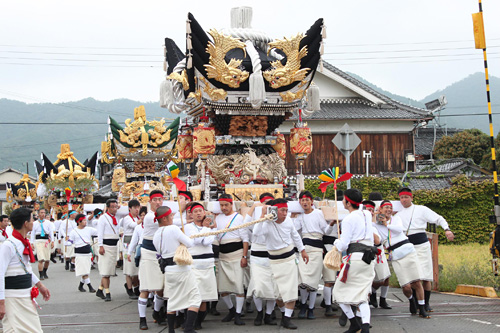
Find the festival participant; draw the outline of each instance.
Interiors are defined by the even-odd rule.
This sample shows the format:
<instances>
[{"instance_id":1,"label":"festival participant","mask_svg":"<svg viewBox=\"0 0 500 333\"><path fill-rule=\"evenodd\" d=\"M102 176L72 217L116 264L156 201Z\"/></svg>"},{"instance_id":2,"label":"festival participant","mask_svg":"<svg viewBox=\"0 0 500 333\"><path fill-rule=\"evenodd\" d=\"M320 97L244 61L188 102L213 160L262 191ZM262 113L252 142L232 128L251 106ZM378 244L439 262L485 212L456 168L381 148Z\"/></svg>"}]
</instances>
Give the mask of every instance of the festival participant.
<instances>
[{"instance_id":1,"label":"festival participant","mask_svg":"<svg viewBox=\"0 0 500 333\"><path fill-rule=\"evenodd\" d=\"M377 295L376 294L379 287L381 290L380 303L380 307L384 309L393 309L388 304L386 300L387 295L389 287L389 279L391 274L387 259L385 255L385 250L383 244L375 244L378 250L377 258L375 264L375 276L374 280L372 284L372 289L369 304L376 308L378 307ZM374 217L378 215L375 212L375 208L376 206L374 202L370 200L366 200L362 202L363 206L363 209L369 211L374 219L373 226L376 229L373 230L378 230L377 225L378 220Z\"/></svg>"},{"instance_id":2,"label":"festival participant","mask_svg":"<svg viewBox=\"0 0 500 333\"><path fill-rule=\"evenodd\" d=\"M296 217L294 222L297 230L302 236L302 241L308 254L310 259L308 263L300 261L298 266L299 272L299 276L301 303L300 311L298 315L298 319L315 319L314 312L315 302L320 281L323 270L323 236L329 226L324 217L322 211L318 209L314 209L313 202L313 195L308 191L302 191L299 195L300 204L304 212ZM306 303L309 298L309 304Z\"/></svg>"},{"instance_id":3,"label":"festival participant","mask_svg":"<svg viewBox=\"0 0 500 333\"><path fill-rule=\"evenodd\" d=\"M78 214L75 219L78 228L73 229L69 235L69 240L73 243L75 250L75 275L80 277L80 281L78 289L82 293L87 291L83 288L85 284L88 286L89 292L96 293L96 290L92 287L89 276L91 268L92 256L91 244L92 240L92 236L97 236L98 232L97 229L87 226L87 220L83 214Z\"/></svg>"},{"instance_id":4,"label":"festival participant","mask_svg":"<svg viewBox=\"0 0 500 333\"><path fill-rule=\"evenodd\" d=\"M274 199L266 204L277 209L277 219L274 221L270 220L264 221L262 233L266 236L266 248L269 253L270 265L279 294L277 302L282 314L281 326L287 329L298 329L291 321L291 317L298 297L298 271L294 247L296 247L302 257L303 261L307 264L309 259L299 234L298 233L291 218L287 217L288 211L287 201L284 199ZM262 217L266 215L267 205L262 209Z\"/></svg>"},{"instance_id":5,"label":"festival participant","mask_svg":"<svg viewBox=\"0 0 500 333\"><path fill-rule=\"evenodd\" d=\"M381 243L385 243L386 246L391 253L392 259L392 266L405 295L410 300L410 313L416 313L415 300L413 300L413 294L412 289L416 290L420 318L430 318L425 309L424 291L420 281L423 274L420 267L414 245L409 242L408 238L404 233L402 222L398 215L392 216L393 207L390 201L384 199L380 206L380 212L377 216L377 222L375 226L381 239Z\"/></svg>"},{"instance_id":6,"label":"festival participant","mask_svg":"<svg viewBox=\"0 0 500 333\"><path fill-rule=\"evenodd\" d=\"M94 254L92 264L92 269L95 269L94 265L98 262L99 258L99 246L97 238L97 236L92 236L92 244L91 242L92 249ZM88 220L88 226L92 227L96 229L98 228L98 222L103 213L103 209L96 208L95 210L94 208L92 220Z\"/></svg>"},{"instance_id":7,"label":"festival participant","mask_svg":"<svg viewBox=\"0 0 500 333\"><path fill-rule=\"evenodd\" d=\"M349 189L344 192L343 206L349 211L349 215L344 218L341 225L341 234L334 244L339 252L347 251L347 256L344 260L343 267L339 274L339 278L335 284L333 290L333 297L350 320L350 325L348 333L354 333L361 329L361 333L369 332L370 322L370 307L368 303L368 296L370 292L375 273L374 268L374 261L377 252L374 246L374 238L371 214L367 211L360 211L359 206L362 202L362 195L360 191L356 189ZM359 308L362 324L359 323L351 308L351 304Z\"/></svg>"},{"instance_id":8,"label":"festival participant","mask_svg":"<svg viewBox=\"0 0 500 333\"><path fill-rule=\"evenodd\" d=\"M68 235L76 226L75 218L78 213L73 210L68 213L68 218L60 224L59 233L60 238L63 242L62 246L65 259L65 269L74 272L75 270L75 263L74 265L75 260L74 247L68 240Z\"/></svg>"},{"instance_id":9,"label":"festival participant","mask_svg":"<svg viewBox=\"0 0 500 333\"><path fill-rule=\"evenodd\" d=\"M34 304L31 298L38 292L31 289L34 284L47 302L50 298L50 291L43 285L32 271L31 264L35 262L34 255L29 241L26 235L33 229L33 219L31 211L26 208L18 208L11 213L10 218L14 230L0 247L0 291L0 316L4 332L43 332L41 326L40 320Z\"/></svg>"},{"instance_id":10,"label":"festival participant","mask_svg":"<svg viewBox=\"0 0 500 333\"><path fill-rule=\"evenodd\" d=\"M202 329L202 325L207 313L207 302L214 301L218 299L217 285L215 271L214 256L212 248L212 244L215 236L201 237L200 243L188 249L193 259L192 272L196 280L196 284L198 287L202 301L195 324L195 329ZM211 218L206 217L204 206L196 202L192 202L189 209L194 223L190 223L185 226L185 235L190 236L196 234L210 232L215 226Z\"/></svg>"},{"instance_id":11,"label":"festival participant","mask_svg":"<svg viewBox=\"0 0 500 333\"><path fill-rule=\"evenodd\" d=\"M150 194L150 209L152 210L145 215L143 225L143 241L141 247L141 257L139 267L140 295L138 301L138 308L140 320L139 328L142 330L147 330L146 311L149 293L156 293L155 297L153 317L158 324L164 324L166 319L161 309L164 302L162 298L163 294L164 278L159 266L156 256L156 249L153 243L153 237L159 226L156 220L156 210L163 205L163 199L164 193L160 190L153 190Z\"/></svg>"},{"instance_id":12,"label":"festival participant","mask_svg":"<svg viewBox=\"0 0 500 333\"><path fill-rule=\"evenodd\" d=\"M61 212L58 212L56 216L56 221L55 219L54 225L55 233L54 231L55 245L55 251L57 256L58 254L60 262L62 263L64 262L64 258L63 253L62 244L59 233L60 227L63 222L63 219L66 217L62 215L66 215Z\"/></svg>"},{"instance_id":13,"label":"festival participant","mask_svg":"<svg viewBox=\"0 0 500 333\"><path fill-rule=\"evenodd\" d=\"M51 250L54 245L54 224L49 221L45 219L46 215L46 209L38 209L38 220L33 223L33 229L31 232L31 242L33 250L36 248L37 257L38 261L38 268L40 280L48 279L47 272L50 262L51 254Z\"/></svg>"},{"instance_id":14,"label":"festival participant","mask_svg":"<svg viewBox=\"0 0 500 333\"><path fill-rule=\"evenodd\" d=\"M115 275L116 269L116 261L118 249L119 231L119 226L115 215L119 207L119 205L116 199L108 199L106 202L106 213L101 216L98 223L98 232L97 236L99 248L99 256L98 267L101 278L101 283L95 295L107 302L111 301L111 295L109 290L110 282L110 277Z\"/></svg>"},{"instance_id":15,"label":"festival participant","mask_svg":"<svg viewBox=\"0 0 500 333\"><path fill-rule=\"evenodd\" d=\"M189 248L203 241L203 238L192 239L183 233L180 228L173 224L173 218L171 208L162 206L157 209L156 216L159 225L159 229L155 232L153 243L158 253L161 257L160 262L160 267L164 272L164 281L165 285L164 294L165 298L168 298L167 307L167 318L169 329L169 333L175 333L174 329L176 317L176 311L187 309L184 333L195 333L194 326L198 315L198 311L202 300L196 282L196 278L191 269L191 265L177 265L173 259L175 253L178 247L182 244Z\"/></svg>"},{"instance_id":16,"label":"festival participant","mask_svg":"<svg viewBox=\"0 0 500 333\"><path fill-rule=\"evenodd\" d=\"M144 226L143 224L144 218L147 213L147 207L144 206L140 208L138 216L138 224L135 228L132 237L131 241L127 250L127 261L133 263L137 269L139 267L140 255L140 248L143 241L142 235L143 237ZM138 298L140 294L139 286L140 282L137 277L137 283L138 283L137 287L134 287L134 293Z\"/></svg>"},{"instance_id":17,"label":"festival participant","mask_svg":"<svg viewBox=\"0 0 500 333\"><path fill-rule=\"evenodd\" d=\"M178 191L179 211L175 213L173 217L173 221L174 225L181 227L181 211L182 213L182 220L184 224L187 224L187 218L186 205L191 202L193 201L193 197L190 191Z\"/></svg>"},{"instance_id":18,"label":"festival participant","mask_svg":"<svg viewBox=\"0 0 500 333\"><path fill-rule=\"evenodd\" d=\"M218 235L220 250L219 258L218 281L219 294L229 309L228 315L221 322L228 322L234 319L235 325L246 325L241 319L241 315L245 299L244 290L244 274L243 269L247 266L248 244L248 233L243 228ZM218 230L237 226L243 223L243 217L233 210L233 200L231 194L222 194L218 199L222 213L216 217L215 223ZM236 295L236 309L230 297L231 293Z\"/></svg>"},{"instance_id":19,"label":"festival participant","mask_svg":"<svg viewBox=\"0 0 500 333\"><path fill-rule=\"evenodd\" d=\"M252 248L250 252L251 261L250 270L250 283L246 294L247 298L252 297L254 301L257 311L257 315L254 321L254 326L261 326L263 320L265 325L277 325L276 321L271 317L274 310L276 300L278 297L278 290L272 274L266 244L266 236L263 232L263 223L258 223L250 227ZM251 222L260 218L261 214L256 214L255 208L260 207L264 207L269 201L274 200L274 196L270 193L264 193L260 195L259 202L255 202L246 214L243 223ZM263 302L266 301L266 312L264 317Z\"/></svg>"},{"instance_id":20,"label":"festival participant","mask_svg":"<svg viewBox=\"0 0 500 333\"><path fill-rule=\"evenodd\" d=\"M330 317L334 315L334 311L338 311L338 307L332 302L332 292L336 279L338 272L330 269L323 265L322 272L322 278L324 283L323 294L323 299L325 310L325 316ZM338 239L338 230L337 225L338 221L332 220L329 224L329 228L326 229L322 239L323 243L323 247L324 254L330 251L333 247L334 242ZM347 321L347 317L345 320Z\"/></svg>"},{"instance_id":21,"label":"festival participant","mask_svg":"<svg viewBox=\"0 0 500 333\"><path fill-rule=\"evenodd\" d=\"M125 260L123 265L124 269L123 273L126 279L124 286L128 295L130 299L138 299L138 296L134 293L133 289L138 287L138 267L136 267L135 262L127 260L128 252L128 248L130 244L134 231L137 226L139 222L138 214L141 206L139 200L133 199L128 202L129 214L121 220L121 226L123 229L123 255L125 256Z\"/></svg>"},{"instance_id":22,"label":"festival participant","mask_svg":"<svg viewBox=\"0 0 500 333\"><path fill-rule=\"evenodd\" d=\"M450 229L446 220L441 216L425 206L412 204L413 196L410 188L401 188L398 192L403 209L395 215L400 217L403 222L404 231L410 242L414 245L423 274L422 279L425 296L425 308L427 312L434 312L430 306L430 299L433 276L433 269L431 247L426 234L427 223L436 224L442 227L445 231L445 235L449 241L453 241L454 235Z\"/></svg>"},{"instance_id":23,"label":"festival participant","mask_svg":"<svg viewBox=\"0 0 500 333\"><path fill-rule=\"evenodd\" d=\"M4 241L8 239L9 237L9 233L8 233L7 229L9 225L9 219L7 215L0 215L0 245L2 245Z\"/></svg>"}]
</instances>

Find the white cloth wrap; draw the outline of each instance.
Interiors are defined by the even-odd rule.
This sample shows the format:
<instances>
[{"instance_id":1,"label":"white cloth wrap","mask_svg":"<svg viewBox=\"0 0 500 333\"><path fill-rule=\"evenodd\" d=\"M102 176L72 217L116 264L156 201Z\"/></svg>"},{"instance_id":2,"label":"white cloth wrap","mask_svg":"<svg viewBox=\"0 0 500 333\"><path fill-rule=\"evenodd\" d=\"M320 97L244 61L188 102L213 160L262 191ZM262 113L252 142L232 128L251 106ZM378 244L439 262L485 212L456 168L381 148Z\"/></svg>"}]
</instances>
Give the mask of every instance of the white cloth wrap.
<instances>
[{"instance_id":1,"label":"white cloth wrap","mask_svg":"<svg viewBox=\"0 0 500 333\"><path fill-rule=\"evenodd\" d=\"M375 260L371 261L370 265L366 264L362 259L363 253L355 252L351 254L350 263L350 267L348 272L347 281L344 283L340 281L347 266L346 262L339 274L339 279L335 284L333 290L333 297L336 302L341 304L358 305L368 300L368 294L371 293L371 288L373 280L375 276L374 266Z\"/></svg>"},{"instance_id":2,"label":"white cloth wrap","mask_svg":"<svg viewBox=\"0 0 500 333\"><path fill-rule=\"evenodd\" d=\"M91 256L87 255L77 255L75 258L75 274L76 276L80 276L89 275L91 270Z\"/></svg>"},{"instance_id":3,"label":"white cloth wrap","mask_svg":"<svg viewBox=\"0 0 500 333\"><path fill-rule=\"evenodd\" d=\"M217 301L218 297L217 282L214 267L212 263L212 267L206 268L196 268L192 266L192 274L194 275L199 291L201 298L203 302L212 301Z\"/></svg>"},{"instance_id":4,"label":"white cloth wrap","mask_svg":"<svg viewBox=\"0 0 500 333\"><path fill-rule=\"evenodd\" d=\"M244 295L244 271L241 265L241 259L243 255L243 250L239 249L230 253L219 253L219 262L217 279L219 292L240 295ZM222 240L220 244L226 244L234 242L239 242L242 240L231 239L226 240Z\"/></svg>"},{"instance_id":5,"label":"white cloth wrap","mask_svg":"<svg viewBox=\"0 0 500 333\"><path fill-rule=\"evenodd\" d=\"M167 267L164 277L164 298L168 298L167 307L167 311L177 311L189 308L190 307L199 307L202 301L198 288L196 279L192 271L190 266L178 266L174 271L170 271Z\"/></svg>"},{"instance_id":6,"label":"white cloth wrap","mask_svg":"<svg viewBox=\"0 0 500 333\"><path fill-rule=\"evenodd\" d=\"M136 258L132 257L130 263L128 260L128 247L130 242L130 237L132 236L124 236L123 249L122 247L123 257L123 274L129 276L137 276L139 271L139 269L135 264L135 259ZM125 240L128 240L129 242L125 242Z\"/></svg>"},{"instance_id":7,"label":"white cloth wrap","mask_svg":"<svg viewBox=\"0 0 500 333\"><path fill-rule=\"evenodd\" d=\"M397 278L400 285L402 287L408 284L422 279L423 274L418 260L417 254L415 251L410 253L404 257L400 259L392 261L392 266Z\"/></svg>"},{"instance_id":8,"label":"white cloth wrap","mask_svg":"<svg viewBox=\"0 0 500 333\"><path fill-rule=\"evenodd\" d=\"M51 244L49 240L44 239L40 239L35 241L35 245L37 257L38 261L49 261L50 259L51 248Z\"/></svg>"},{"instance_id":9,"label":"white cloth wrap","mask_svg":"<svg viewBox=\"0 0 500 333\"><path fill-rule=\"evenodd\" d=\"M298 298L298 273L297 260L295 255L291 255L290 257L284 259L270 260L272 273L278 289L279 295L278 299L280 299L284 302L296 301ZM277 250L268 250L269 254L274 255L279 255L291 251L294 247L291 245L283 249Z\"/></svg>"},{"instance_id":10,"label":"white cloth wrap","mask_svg":"<svg viewBox=\"0 0 500 333\"><path fill-rule=\"evenodd\" d=\"M251 277L246 296L250 297L254 296L266 300L274 300L278 298L279 292L271 270L269 258L251 256L250 273ZM267 249L265 245L257 244L253 243L252 246L252 251L263 251L267 252Z\"/></svg>"},{"instance_id":11,"label":"white cloth wrap","mask_svg":"<svg viewBox=\"0 0 500 333\"><path fill-rule=\"evenodd\" d=\"M156 257L156 252L148 250L143 247L141 250L141 257L139 267L140 291L158 291L163 290L164 286L164 278L159 266L158 261Z\"/></svg>"},{"instance_id":12,"label":"white cloth wrap","mask_svg":"<svg viewBox=\"0 0 500 333\"><path fill-rule=\"evenodd\" d=\"M104 255L99 255L98 266L99 272L101 276L105 277L114 276L116 272L116 264L117 262L116 257L118 250L118 246L114 246L102 245L105 251Z\"/></svg>"},{"instance_id":13,"label":"white cloth wrap","mask_svg":"<svg viewBox=\"0 0 500 333\"><path fill-rule=\"evenodd\" d=\"M374 261L375 261L375 275L374 282L382 282L384 281L391 276L391 274L387 259L385 253L383 245L381 245L377 247L381 252L380 256L377 256ZM376 261L380 258L380 262Z\"/></svg>"},{"instance_id":14,"label":"white cloth wrap","mask_svg":"<svg viewBox=\"0 0 500 333\"><path fill-rule=\"evenodd\" d=\"M30 297L14 298L10 298L6 297L5 302L5 306L6 314L2 320L3 332L6 333L29 332L30 333L43 332L38 314Z\"/></svg>"},{"instance_id":15,"label":"white cloth wrap","mask_svg":"<svg viewBox=\"0 0 500 333\"><path fill-rule=\"evenodd\" d=\"M433 270L432 255L430 242L426 242L418 245L414 245L416 251L422 274L421 280L426 281L433 281Z\"/></svg>"},{"instance_id":16,"label":"white cloth wrap","mask_svg":"<svg viewBox=\"0 0 500 333\"><path fill-rule=\"evenodd\" d=\"M319 286L324 265L323 264L323 248L314 247L309 245L305 245L305 249L309 257L309 262L306 264L303 260L299 260L298 268L299 272L299 282L302 288L306 288L310 290L317 290ZM320 240L322 241L322 235L314 233L305 233L302 238L306 238Z\"/></svg>"},{"instance_id":17,"label":"white cloth wrap","mask_svg":"<svg viewBox=\"0 0 500 333\"><path fill-rule=\"evenodd\" d=\"M64 258L71 258L75 257L74 246L75 245L63 245L62 248L64 254Z\"/></svg>"}]
</instances>

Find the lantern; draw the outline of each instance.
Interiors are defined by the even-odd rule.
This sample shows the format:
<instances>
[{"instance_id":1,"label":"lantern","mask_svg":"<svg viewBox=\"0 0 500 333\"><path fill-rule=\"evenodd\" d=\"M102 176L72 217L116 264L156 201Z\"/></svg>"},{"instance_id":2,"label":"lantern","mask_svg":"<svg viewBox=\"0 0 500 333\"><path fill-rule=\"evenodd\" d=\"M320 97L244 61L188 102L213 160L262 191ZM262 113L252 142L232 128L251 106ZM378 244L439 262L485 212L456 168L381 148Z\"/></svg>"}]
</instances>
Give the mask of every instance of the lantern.
<instances>
[{"instance_id":1,"label":"lantern","mask_svg":"<svg viewBox=\"0 0 500 333\"><path fill-rule=\"evenodd\" d=\"M181 127L180 133L177 138L177 143L176 143L178 154L178 158L184 160L191 160L194 158L193 143L193 131L192 127L187 124ZM191 163L190 161L186 161L186 163Z\"/></svg>"},{"instance_id":2,"label":"lantern","mask_svg":"<svg viewBox=\"0 0 500 333\"><path fill-rule=\"evenodd\" d=\"M313 146L312 145L312 136L310 128L303 126L305 127L295 127L290 130L290 149L292 154L295 154L297 159L305 159L312 151Z\"/></svg>"},{"instance_id":3,"label":"lantern","mask_svg":"<svg viewBox=\"0 0 500 333\"><path fill-rule=\"evenodd\" d=\"M200 122L194 130L194 138L193 142L194 152L194 158L201 154L201 158L204 159L208 158L208 155L211 155L215 153L215 130L213 127L209 127L208 122L208 117L204 116L200 118Z\"/></svg>"},{"instance_id":4,"label":"lantern","mask_svg":"<svg viewBox=\"0 0 500 333\"><path fill-rule=\"evenodd\" d=\"M280 158L284 160L286 159L286 143L285 139L284 134L278 132L275 134L277 138L276 143L275 145L272 145L272 147L277 153Z\"/></svg>"}]
</instances>

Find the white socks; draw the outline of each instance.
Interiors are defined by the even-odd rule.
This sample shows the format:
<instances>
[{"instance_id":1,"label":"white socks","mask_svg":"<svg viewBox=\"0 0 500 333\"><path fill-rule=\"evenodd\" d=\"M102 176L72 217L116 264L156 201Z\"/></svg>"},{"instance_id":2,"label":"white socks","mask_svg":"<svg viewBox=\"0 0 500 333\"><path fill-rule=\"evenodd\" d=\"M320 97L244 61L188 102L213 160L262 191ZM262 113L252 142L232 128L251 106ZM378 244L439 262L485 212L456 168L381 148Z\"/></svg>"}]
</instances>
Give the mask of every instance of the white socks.
<instances>
[{"instance_id":1,"label":"white socks","mask_svg":"<svg viewBox=\"0 0 500 333\"><path fill-rule=\"evenodd\" d=\"M236 313L241 314L245 300L245 298L244 297L240 297L236 296ZM262 302L261 304L261 309L262 307Z\"/></svg>"},{"instance_id":2,"label":"white socks","mask_svg":"<svg viewBox=\"0 0 500 333\"><path fill-rule=\"evenodd\" d=\"M308 295L309 297L309 291L308 293L307 289L301 288L298 290L300 291L301 303L301 304L305 304L307 301Z\"/></svg>"},{"instance_id":3,"label":"white socks","mask_svg":"<svg viewBox=\"0 0 500 333\"><path fill-rule=\"evenodd\" d=\"M293 309L291 309L285 308L285 317L289 317L289 319L292 315L293 311Z\"/></svg>"},{"instance_id":4,"label":"white socks","mask_svg":"<svg viewBox=\"0 0 500 333\"><path fill-rule=\"evenodd\" d=\"M163 298L160 297L156 295L154 297L154 311L160 312L162 305L163 307L164 302Z\"/></svg>"},{"instance_id":5,"label":"white socks","mask_svg":"<svg viewBox=\"0 0 500 333\"><path fill-rule=\"evenodd\" d=\"M339 305L342 310L346 315L346 316L350 319L354 318L354 314L350 305L344 304L339 304Z\"/></svg>"},{"instance_id":6,"label":"white socks","mask_svg":"<svg viewBox=\"0 0 500 333\"><path fill-rule=\"evenodd\" d=\"M362 323L365 324L370 323L370 319L371 313L370 307L368 303L369 302L363 302L358 306L361 314Z\"/></svg>"},{"instance_id":7,"label":"white socks","mask_svg":"<svg viewBox=\"0 0 500 333\"><path fill-rule=\"evenodd\" d=\"M266 301L266 314L270 315L274 311L275 303L276 303L275 300L270 300Z\"/></svg>"},{"instance_id":8,"label":"white socks","mask_svg":"<svg viewBox=\"0 0 500 333\"><path fill-rule=\"evenodd\" d=\"M253 298L254 304L255 302L256 310L259 312L261 312L263 308L263 304L262 299L259 298L254 295Z\"/></svg>"},{"instance_id":9,"label":"white socks","mask_svg":"<svg viewBox=\"0 0 500 333\"><path fill-rule=\"evenodd\" d=\"M222 299L228 308L229 309L233 308L234 306L232 301L230 295L226 295L228 296L221 296Z\"/></svg>"},{"instance_id":10,"label":"white socks","mask_svg":"<svg viewBox=\"0 0 500 333\"><path fill-rule=\"evenodd\" d=\"M390 286L381 286L381 293L380 297L385 298L386 298L388 293L389 287Z\"/></svg>"},{"instance_id":11,"label":"white socks","mask_svg":"<svg viewBox=\"0 0 500 333\"><path fill-rule=\"evenodd\" d=\"M325 286L323 290L324 295L323 296L325 303L327 306L332 304L332 287L327 287Z\"/></svg>"},{"instance_id":12,"label":"white socks","mask_svg":"<svg viewBox=\"0 0 500 333\"><path fill-rule=\"evenodd\" d=\"M309 292L309 309L313 309L315 307L315 303L317 296L317 291L313 291Z\"/></svg>"},{"instance_id":13,"label":"white socks","mask_svg":"<svg viewBox=\"0 0 500 333\"><path fill-rule=\"evenodd\" d=\"M138 308L139 316L142 318L146 317L147 299L148 298L138 298Z\"/></svg>"},{"instance_id":14,"label":"white socks","mask_svg":"<svg viewBox=\"0 0 500 333\"><path fill-rule=\"evenodd\" d=\"M418 305L425 305L425 300L418 300Z\"/></svg>"},{"instance_id":15,"label":"white socks","mask_svg":"<svg viewBox=\"0 0 500 333\"><path fill-rule=\"evenodd\" d=\"M84 281L85 284L90 284L90 278L86 278Z\"/></svg>"}]
</instances>

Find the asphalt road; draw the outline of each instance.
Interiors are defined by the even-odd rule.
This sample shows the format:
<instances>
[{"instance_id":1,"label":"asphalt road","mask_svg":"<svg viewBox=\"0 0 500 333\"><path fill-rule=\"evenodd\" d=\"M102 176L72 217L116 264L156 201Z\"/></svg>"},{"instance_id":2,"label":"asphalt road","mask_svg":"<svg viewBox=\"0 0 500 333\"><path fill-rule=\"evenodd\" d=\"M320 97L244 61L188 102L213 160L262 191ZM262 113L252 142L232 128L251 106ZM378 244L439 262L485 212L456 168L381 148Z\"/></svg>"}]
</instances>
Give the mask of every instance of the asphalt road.
<instances>
[{"instance_id":1,"label":"asphalt road","mask_svg":"<svg viewBox=\"0 0 500 333\"><path fill-rule=\"evenodd\" d=\"M138 322L137 301L129 299L124 290L124 278L120 269L117 277L111 278L111 288L112 302L106 302L87 292L83 294L77 290L79 279L72 273L64 270L64 264L51 264L48 272L49 278L43 282L51 291L52 297L49 302L39 301L42 308L39 312L44 331L61 332L138 332ZM400 289L391 289L387 298L393 310L372 309L372 332L420 332L424 333L437 332L500 332L500 299L490 299L438 293L432 293L431 303L435 311L430 320L409 315L407 303ZM254 313L245 315L244 320L247 325L238 327L231 323L220 323L221 318L208 315L203 325L203 332L253 332L266 332L287 331L276 326L253 327ZM343 332L347 329L339 326L337 316L328 318L323 316L323 309L318 305L322 297L318 297L315 313L317 320L292 320L299 327L297 331L332 332ZM167 327L154 324L151 317L152 308L147 309L149 332L168 332ZM91 277L92 285L97 289L100 280L97 270L92 270ZM218 310L224 314L226 310L224 304L219 303ZM183 332L179 328L176 332Z\"/></svg>"}]
</instances>

